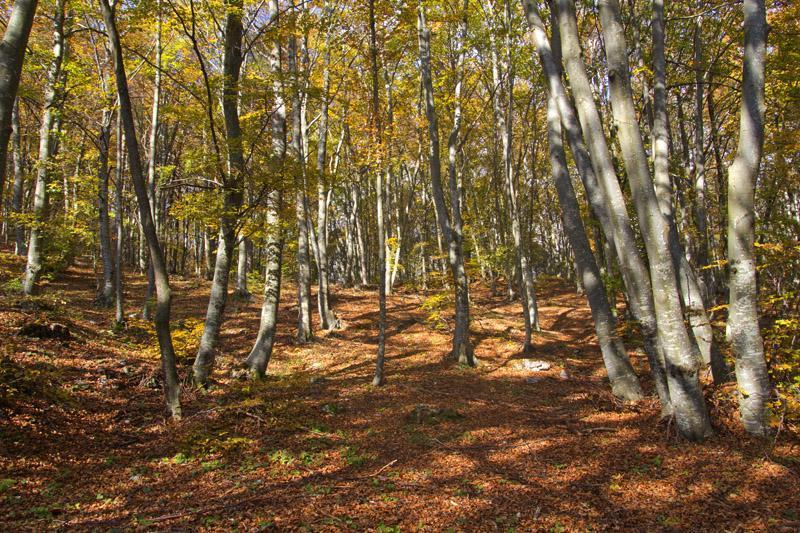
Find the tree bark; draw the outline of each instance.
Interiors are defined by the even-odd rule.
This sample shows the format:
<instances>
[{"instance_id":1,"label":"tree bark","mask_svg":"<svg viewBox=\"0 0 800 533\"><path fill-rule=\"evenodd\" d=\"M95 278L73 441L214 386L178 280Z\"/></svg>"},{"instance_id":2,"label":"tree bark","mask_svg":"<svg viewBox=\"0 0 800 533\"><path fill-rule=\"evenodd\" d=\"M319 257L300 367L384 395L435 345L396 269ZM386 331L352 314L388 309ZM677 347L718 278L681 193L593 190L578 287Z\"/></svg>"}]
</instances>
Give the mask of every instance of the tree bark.
<instances>
[{"instance_id":1,"label":"tree bark","mask_svg":"<svg viewBox=\"0 0 800 533\"><path fill-rule=\"evenodd\" d=\"M8 145L12 130L12 115L28 42L37 6L38 0L15 0L0 46L0 205L2 205L3 195L5 188L6 164Z\"/></svg>"},{"instance_id":2,"label":"tree bark","mask_svg":"<svg viewBox=\"0 0 800 533\"><path fill-rule=\"evenodd\" d=\"M370 37L369 50L370 60L371 90L372 134L377 153L375 168L377 208L376 208L378 240L379 302L378 345L375 371L372 382L372 386L382 386L385 380L384 372L386 325L386 267L387 261L384 204L385 200L385 192L383 180L382 156L383 142L382 119L380 105L378 79L378 59L375 10L375 0L369 0L369 25Z\"/></svg>"},{"instance_id":3,"label":"tree bark","mask_svg":"<svg viewBox=\"0 0 800 533\"><path fill-rule=\"evenodd\" d=\"M714 381L719 384L727 380L728 371L722 355L716 345L697 274L689 263L680 240L673 209L673 188L669 170L669 130L666 103L666 74L664 10L664 0L653 0L653 16L652 21L653 41L654 102L653 139L653 162L655 191L660 209L669 227L669 248L678 277L681 299L695 339L705 364L710 364Z\"/></svg>"},{"instance_id":4,"label":"tree bark","mask_svg":"<svg viewBox=\"0 0 800 533\"><path fill-rule=\"evenodd\" d=\"M608 70L609 88L612 110L630 187L649 261L659 338L664 352L669 390L678 431L688 440L701 441L712 432L699 378L701 356L695 343L691 340L684 324L676 273L669 249L669 227L660 210L651 179L649 166L638 125L632 96L627 52L620 14L618 0L600 0L599 4Z\"/></svg>"},{"instance_id":5,"label":"tree bark","mask_svg":"<svg viewBox=\"0 0 800 533\"><path fill-rule=\"evenodd\" d=\"M156 284L156 301L155 326L160 348L164 381L164 389L168 414L174 419L181 419L180 392L180 384L175 363L175 356L170 329L171 293L166 265L151 213L145 177L142 171L138 141L119 35L116 25L114 12L107 0L100 0L110 48L113 60L120 110L127 146L129 168L136 195L144 233L152 261Z\"/></svg>"},{"instance_id":6,"label":"tree bark","mask_svg":"<svg viewBox=\"0 0 800 533\"><path fill-rule=\"evenodd\" d=\"M122 326L126 323L124 312L124 292L123 259L123 239L124 235L123 218L124 185L123 178L124 174L123 170L124 164L124 145L122 131L122 122L118 113L116 129L116 151L117 163L116 167L115 212L116 240L114 273L115 277L115 321L118 328Z\"/></svg>"},{"instance_id":7,"label":"tree bark","mask_svg":"<svg viewBox=\"0 0 800 533\"><path fill-rule=\"evenodd\" d=\"M12 213L16 216L20 216L23 211L25 177L22 152L19 113L19 101L15 101L12 117L12 139L13 161L14 177L12 197ZM15 254L19 256L27 256L27 247L25 239L25 226L17 219L14 223L15 245Z\"/></svg>"},{"instance_id":8,"label":"tree bark","mask_svg":"<svg viewBox=\"0 0 800 533\"><path fill-rule=\"evenodd\" d=\"M98 140L98 195L99 235L103 272L102 283L97 298L101 306L111 306L114 298L114 261L111 241L109 208L109 157L111 137L112 117L111 108L103 111L103 120Z\"/></svg>"},{"instance_id":9,"label":"tree bark","mask_svg":"<svg viewBox=\"0 0 800 533\"><path fill-rule=\"evenodd\" d=\"M257 337L253 347L245 362L253 377L259 378L265 376L272 352L277 322L277 315L280 298L282 255L284 241L280 218L280 211L282 207L282 184L280 183L268 194L266 220L269 227L266 240L266 270L264 292L260 323ZM281 42L277 38L272 44L268 57L268 66L274 77L273 85L274 109L271 120L272 148L272 168L277 176L283 176L286 149L286 111L284 102L281 63ZM268 9L268 19L271 24L277 24L279 12L279 0L269 0Z\"/></svg>"},{"instance_id":10,"label":"tree bark","mask_svg":"<svg viewBox=\"0 0 800 533\"><path fill-rule=\"evenodd\" d=\"M744 52L742 100L741 104L739 142L735 158L729 169L728 188L728 245L730 298L728 321L739 393L740 416L745 429L752 434L763 435L767 434L766 406L771 392L763 345L758 322L756 261L754 251L754 191L762 154L764 140L765 88L765 65L767 30L765 5L763 0L744 0Z\"/></svg>"},{"instance_id":11,"label":"tree bark","mask_svg":"<svg viewBox=\"0 0 800 533\"><path fill-rule=\"evenodd\" d=\"M302 104L300 75L297 65L297 37L293 35L288 38L288 61L290 74L292 82L292 139L291 146L292 150L295 190L295 215L298 234L297 261L298 321L297 333L296 337L299 343L309 343L313 338L311 315L311 278L309 248L309 235L307 219L307 202L305 189L306 185L304 149L303 145Z\"/></svg>"},{"instance_id":12,"label":"tree bark","mask_svg":"<svg viewBox=\"0 0 800 533\"><path fill-rule=\"evenodd\" d=\"M57 0L55 7L52 55L47 74L47 82L44 93L44 106L40 130L39 146L33 209L33 223L30 230L27 259L23 289L24 294L33 295L42 269L42 258L41 245L43 226L45 222L47 203L47 191L54 146L54 133L56 129L56 117L59 112L62 101L61 95L63 91L62 66L65 53L65 0ZM2 161L5 168L5 157Z\"/></svg>"},{"instance_id":13,"label":"tree bark","mask_svg":"<svg viewBox=\"0 0 800 533\"><path fill-rule=\"evenodd\" d=\"M631 313L641 325L644 341L644 347L661 404L663 417L673 413L667 381L663 349L659 341L651 282L644 262L639 254L631 222L616 172L581 54L574 2L570 0L555 0L564 59L580 123L576 119L565 93L559 90L560 81L553 86L557 95L562 122L567 132L575 160L587 191L587 196L597 215L608 239L612 241L617 253L618 265L626 290ZM592 160L585 154L580 141L581 125ZM595 177L598 187L593 186L592 173Z\"/></svg>"},{"instance_id":14,"label":"tree bark","mask_svg":"<svg viewBox=\"0 0 800 533\"><path fill-rule=\"evenodd\" d=\"M557 89L561 85L560 62L560 38L557 25L553 24L552 46L548 40L543 23L534 0L523 0L524 11L533 30L534 43L548 80L548 97L547 116L550 159L553 179L561 206L564 226L575 258L576 272L589 302L604 362L609 378L613 394L628 401L640 400L644 395L621 339L615 333L615 322L596 260L591 250L580 212L580 208L568 172L562 137Z\"/></svg>"},{"instance_id":15,"label":"tree bark","mask_svg":"<svg viewBox=\"0 0 800 533\"><path fill-rule=\"evenodd\" d=\"M243 0L227 0L223 68L224 73L222 102L228 158L228 174L223 177L223 211L220 222L220 232L211 290L205 319L204 330L193 366L193 377L195 384L202 386L206 385L214 365L217 344L226 306L232 256L236 242L238 218L243 201L243 176L245 169L242 134L240 125L238 108L242 59L242 39L243 35L242 14Z\"/></svg>"}]
</instances>

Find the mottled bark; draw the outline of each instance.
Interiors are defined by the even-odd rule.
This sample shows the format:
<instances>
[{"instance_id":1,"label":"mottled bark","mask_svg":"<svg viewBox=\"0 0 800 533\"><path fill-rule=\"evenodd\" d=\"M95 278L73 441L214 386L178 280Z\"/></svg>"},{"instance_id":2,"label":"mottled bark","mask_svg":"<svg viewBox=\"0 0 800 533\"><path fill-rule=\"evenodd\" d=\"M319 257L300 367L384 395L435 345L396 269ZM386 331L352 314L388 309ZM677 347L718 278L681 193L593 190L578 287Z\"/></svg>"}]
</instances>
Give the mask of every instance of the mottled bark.
<instances>
[{"instance_id":1,"label":"mottled bark","mask_svg":"<svg viewBox=\"0 0 800 533\"><path fill-rule=\"evenodd\" d=\"M269 192L267 204L266 221L268 226L265 250L266 269L263 301L258 334L253 347L245 362L246 366L254 377L259 378L265 376L274 344L281 285L281 274L283 243L283 234L280 222L280 210L282 206L282 189L280 185ZM284 105L281 63L281 41L277 39L272 43L267 59L270 72L275 76L272 87L275 108L271 120L272 150L271 168L276 175L282 175L286 151L286 109ZM269 0L268 9L268 19L272 24L276 24L279 16L279 0Z\"/></svg>"},{"instance_id":2,"label":"mottled bark","mask_svg":"<svg viewBox=\"0 0 800 533\"><path fill-rule=\"evenodd\" d=\"M735 360L739 397L740 415L745 429L752 434L763 435L767 433L766 407L770 393L770 385L758 320L756 262L754 250L754 191L762 154L764 140L765 88L765 66L767 26L764 0L744 0L744 53L742 99L741 103L739 141L735 159L729 169L728 190L728 246L730 294L728 324L731 335L731 344Z\"/></svg>"},{"instance_id":3,"label":"mottled bark","mask_svg":"<svg viewBox=\"0 0 800 533\"><path fill-rule=\"evenodd\" d=\"M33 220L30 230L23 290L24 294L29 295L33 294L42 269L42 241L47 205L47 195L54 148L54 133L57 129L57 118L62 102L61 94L63 90L62 68L66 47L64 26L65 22L65 0L57 0L53 20L53 48L47 72L47 80L44 92L44 106L39 135L39 145L34 198L32 210ZM5 168L5 159L2 160Z\"/></svg>"},{"instance_id":4,"label":"mottled bark","mask_svg":"<svg viewBox=\"0 0 800 533\"><path fill-rule=\"evenodd\" d=\"M630 82L628 59L618 0L600 0L599 4L608 70L609 89L612 111L630 187L649 261L659 338L664 352L669 390L678 431L689 440L701 441L712 432L699 378L701 357L684 324L676 273L669 249L669 227L659 208L640 131L637 123Z\"/></svg>"},{"instance_id":5,"label":"mottled bark","mask_svg":"<svg viewBox=\"0 0 800 533\"><path fill-rule=\"evenodd\" d=\"M103 120L98 138L98 208L99 236L102 265L102 279L100 289L97 296L98 303L103 306L112 306L114 295L114 261L111 240L109 194L109 157L111 137L112 115L111 108L103 111Z\"/></svg>"},{"instance_id":6,"label":"mottled bark","mask_svg":"<svg viewBox=\"0 0 800 533\"><path fill-rule=\"evenodd\" d=\"M226 306L232 256L236 242L239 211L243 202L243 184L244 162L242 134L239 119L239 88L242 60L242 39L243 35L242 14L242 0L227 0L223 68L224 73L222 102L228 158L228 175L223 177L223 211L220 222L220 234L210 295L205 320L203 333L193 367L193 378L196 385L206 385L214 364L217 344Z\"/></svg>"},{"instance_id":7,"label":"mottled bark","mask_svg":"<svg viewBox=\"0 0 800 533\"><path fill-rule=\"evenodd\" d=\"M644 341L644 346L662 408L662 415L669 415L672 411L663 351L659 341L650 279L644 262L639 254L630 218L606 139L598 109L594 101L592 89L581 54L574 2L570 0L555 0L564 60L579 119L591 159L591 165L587 164L589 158L581 148L578 122L565 93L558 98L559 110L577 166L587 190L587 194L606 234L615 246L618 266L625 286L631 313L641 325ZM593 187L589 167L593 168L598 187ZM554 88L557 95L561 93L555 83ZM600 194L591 192L599 188ZM607 214L607 218L602 215L603 209Z\"/></svg>"},{"instance_id":8,"label":"mottled bark","mask_svg":"<svg viewBox=\"0 0 800 533\"><path fill-rule=\"evenodd\" d=\"M623 399L633 401L641 399L644 394L621 340L616 335L615 322L596 260L591 250L580 212L580 208L568 172L562 137L557 89L560 84L560 39L557 26L553 24L553 43L549 42L540 16L534 0L523 0L524 11L533 29L534 43L548 80L548 98L547 115L549 150L552 173L562 211L564 227L574 253L576 272L589 302L601 351L613 393Z\"/></svg>"},{"instance_id":9,"label":"mottled bark","mask_svg":"<svg viewBox=\"0 0 800 533\"><path fill-rule=\"evenodd\" d=\"M12 194L11 212L16 216L22 215L23 209L25 176L21 140L18 100L15 103L12 116L12 142L13 160L14 178ZM25 236L25 226L19 221L15 221L14 226L15 248L15 254L21 256L27 256L27 248Z\"/></svg>"},{"instance_id":10,"label":"mottled bark","mask_svg":"<svg viewBox=\"0 0 800 533\"><path fill-rule=\"evenodd\" d=\"M38 0L16 0L12 8L0 46L0 205L2 205L2 198L5 187L5 180L7 169L6 161L9 140L12 133L12 115L28 42L37 6Z\"/></svg>"}]
</instances>

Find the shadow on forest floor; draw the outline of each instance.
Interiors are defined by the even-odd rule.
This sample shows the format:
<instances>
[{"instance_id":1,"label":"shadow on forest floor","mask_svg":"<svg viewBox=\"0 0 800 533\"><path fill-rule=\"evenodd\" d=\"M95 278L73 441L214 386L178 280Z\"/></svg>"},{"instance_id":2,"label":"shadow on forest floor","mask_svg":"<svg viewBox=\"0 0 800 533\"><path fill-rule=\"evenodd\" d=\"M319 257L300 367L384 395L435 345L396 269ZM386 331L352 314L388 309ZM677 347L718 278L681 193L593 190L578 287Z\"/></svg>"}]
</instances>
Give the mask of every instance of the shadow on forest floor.
<instances>
[{"instance_id":1,"label":"shadow on forest floor","mask_svg":"<svg viewBox=\"0 0 800 533\"><path fill-rule=\"evenodd\" d=\"M523 335L521 306L473 285L473 337L479 368L463 368L449 360L450 334L427 323L421 295L400 293L388 297L387 385L378 389L370 386L377 340L377 302L375 292L335 288L335 305L345 327L303 346L294 342L295 290L284 286L277 343L267 378L259 384L232 379L230 373L248 352L258 326L260 297L249 303L230 300L212 388L206 392L183 390L184 420L165 423L158 380L159 362L150 325L133 318L127 332L112 332L113 311L95 307L93 271L76 267L46 286L42 298L50 307L30 308L8 294L0 299L0 335L4 357L0 365L0 526L3 530L56 528L95 529L150 527L161 529L377 529L482 530L505 529L566 531L591 527L648 530L798 528L800 517L798 441L786 435L774 446L745 437L732 422L725 398L733 389L708 391L718 424L717 435L701 446L678 441L669 425L658 422L658 408L652 398L631 406L617 402L609 392L585 301L560 280L542 279L538 288L542 329L529 356L520 352ZM196 339L189 319L202 320L207 300L207 282L175 278L173 314L182 375L187 375ZM68 343L17 337L19 323L37 317L68 322L76 337ZM138 311L145 288L142 277L128 276L126 313ZM534 374L515 364L522 356L549 361L552 369ZM420 422L409 416L420 403L443 411ZM631 349L638 375L646 377L646 360ZM558 377L566 365L570 379Z\"/></svg>"}]
</instances>

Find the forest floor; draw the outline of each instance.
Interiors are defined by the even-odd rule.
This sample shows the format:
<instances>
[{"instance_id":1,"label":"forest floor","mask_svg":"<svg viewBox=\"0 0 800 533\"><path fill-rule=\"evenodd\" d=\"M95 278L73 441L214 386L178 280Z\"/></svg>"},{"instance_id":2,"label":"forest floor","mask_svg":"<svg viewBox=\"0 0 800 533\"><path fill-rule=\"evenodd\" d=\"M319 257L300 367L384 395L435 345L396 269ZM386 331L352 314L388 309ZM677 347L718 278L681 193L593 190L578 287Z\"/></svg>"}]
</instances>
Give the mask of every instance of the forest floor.
<instances>
[{"instance_id":1,"label":"forest floor","mask_svg":"<svg viewBox=\"0 0 800 533\"><path fill-rule=\"evenodd\" d=\"M94 305L95 274L87 268L72 268L45 285L42 295L29 301L7 293L0 301L0 530L126 530L130 529L460 531L491 530L550 531L593 530L797 530L800 526L800 448L797 436L785 431L767 442L749 438L739 430L728 398L734 389L708 389L717 434L701 446L680 441L669 423L660 422L653 399L625 406L610 395L585 300L563 281L543 278L538 285L542 329L531 355L519 353L523 335L521 307L474 284L472 330L479 367L466 369L448 359L451 317L446 311L437 326L422 307L425 295L400 293L388 297L387 382L381 389L370 386L377 343L377 293L336 288L333 301L344 327L303 346L293 341L296 310L294 286L284 286L278 340L266 381L255 383L231 377L252 344L258 325L260 297L247 304L230 300L213 385L206 393L184 387L182 422L165 421L156 342L149 324L133 318L125 331L112 331L113 311ZM207 302L207 281L174 279L173 319L182 375L187 374ZM41 340L18 335L19 325L36 319L67 324L72 340ZM130 276L126 288L128 315L137 311L144 288L142 277ZM537 373L519 367L523 357L551 362L551 369ZM646 361L631 338L628 343L638 374L646 377Z\"/></svg>"}]
</instances>

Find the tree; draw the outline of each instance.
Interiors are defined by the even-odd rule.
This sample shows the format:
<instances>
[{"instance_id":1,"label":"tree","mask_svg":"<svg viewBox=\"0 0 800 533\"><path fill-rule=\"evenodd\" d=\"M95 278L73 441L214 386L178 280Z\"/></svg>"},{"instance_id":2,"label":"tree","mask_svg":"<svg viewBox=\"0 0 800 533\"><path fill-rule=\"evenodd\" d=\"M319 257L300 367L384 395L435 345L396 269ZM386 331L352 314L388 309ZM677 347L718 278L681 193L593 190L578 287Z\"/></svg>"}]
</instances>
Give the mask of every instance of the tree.
<instances>
[{"instance_id":1,"label":"tree","mask_svg":"<svg viewBox=\"0 0 800 533\"><path fill-rule=\"evenodd\" d=\"M767 432L766 405L770 395L770 386L758 319L757 300L756 265L754 250L754 192L764 144L765 86L765 66L767 27L765 3L761 0L744 0L744 55L742 71L742 98L740 114L739 140L735 158L728 171L728 245L730 298L728 320L739 393L740 414L744 428L751 433L763 436Z\"/></svg>"},{"instance_id":2,"label":"tree","mask_svg":"<svg viewBox=\"0 0 800 533\"><path fill-rule=\"evenodd\" d=\"M460 192L454 178L449 181L452 222L446 208L441 180L441 168L438 120L435 104L430 62L430 46L431 34L427 26L424 7L421 3L418 8L418 35L421 77L425 112L428 124L429 138L429 168L431 176L431 185L437 221L448 247L448 256L455 289L455 325L452 355L458 362L472 366L476 364L471 343L469 339L469 284L464 266Z\"/></svg>"},{"instance_id":3,"label":"tree","mask_svg":"<svg viewBox=\"0 0 800 533\"><path fill-rule=\"evenodd\" d=\"M110 5L107 0L100 0L101 7L114 66L114 71L119 101L120 115L127 146L128 164L137 199L140 217L154 270L156 294L155 326L160 348L167 412L174 419L181 419L180 392L180 383L177 372L170 328L171 292L166 264L153 221L144 174L142 172L138 141L120 40L115 19L115 9L119 4Z\"/></svg>"},{"instance_id":4,"label":"tree","mask_svg":"<svg viewBox=\"0 0 800 533\"><path fill-rule=\"evenodd\" d=\"M12 131L12 116L29 37L33 24L38 0L15 0L0 46L0 203L1 205L5 188L6 164L8 144Z\"/></svg>"}]
</instances>

